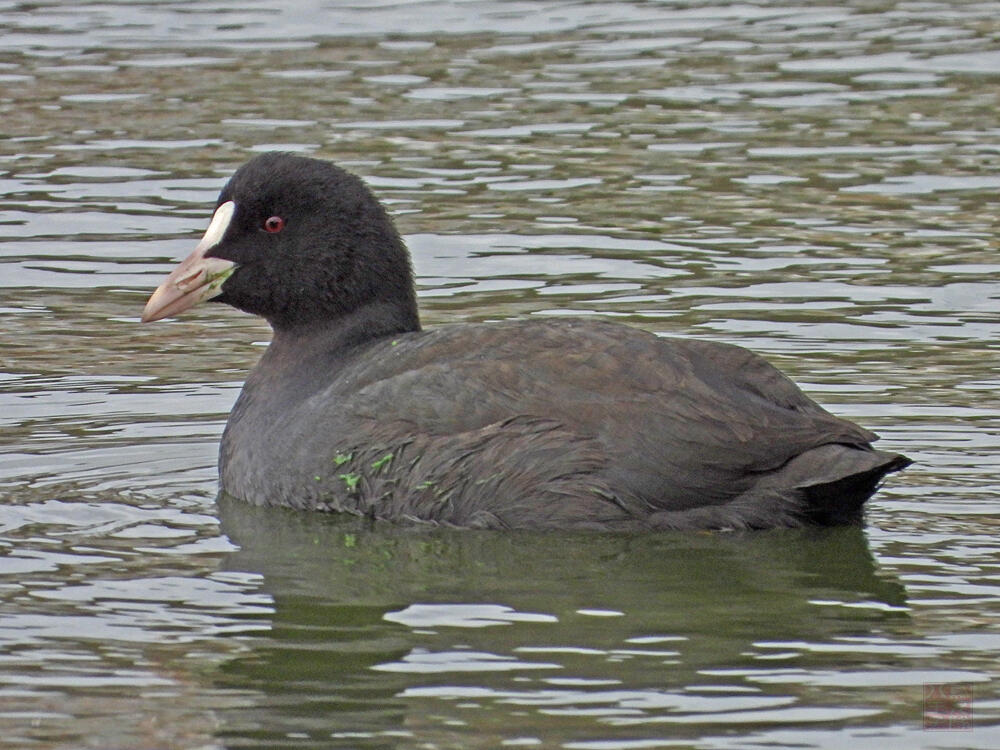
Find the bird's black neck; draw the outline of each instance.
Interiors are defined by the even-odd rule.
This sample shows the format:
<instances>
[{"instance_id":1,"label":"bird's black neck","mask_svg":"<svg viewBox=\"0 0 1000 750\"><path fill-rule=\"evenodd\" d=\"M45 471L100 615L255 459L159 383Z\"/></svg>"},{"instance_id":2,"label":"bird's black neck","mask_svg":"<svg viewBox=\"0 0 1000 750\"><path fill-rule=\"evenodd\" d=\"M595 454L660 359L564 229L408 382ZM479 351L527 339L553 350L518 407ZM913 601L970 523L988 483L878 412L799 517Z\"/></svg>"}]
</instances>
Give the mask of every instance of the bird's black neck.
<instances>
[{"instance_id":1,"label":"bird's black neck","mask_svg":"<svg viewBox=\"0 0 1000 750\"><path fill-rule=\"evenodd\" d=\"M338 317L291 324L271 324L275 334L265 356L275 366L284 361L298 365L305 359L336 357L343 350L375 340L402 333L421 330L416 304L395 304L388 302L375 302Z\"/></svg>"}]
</instances>

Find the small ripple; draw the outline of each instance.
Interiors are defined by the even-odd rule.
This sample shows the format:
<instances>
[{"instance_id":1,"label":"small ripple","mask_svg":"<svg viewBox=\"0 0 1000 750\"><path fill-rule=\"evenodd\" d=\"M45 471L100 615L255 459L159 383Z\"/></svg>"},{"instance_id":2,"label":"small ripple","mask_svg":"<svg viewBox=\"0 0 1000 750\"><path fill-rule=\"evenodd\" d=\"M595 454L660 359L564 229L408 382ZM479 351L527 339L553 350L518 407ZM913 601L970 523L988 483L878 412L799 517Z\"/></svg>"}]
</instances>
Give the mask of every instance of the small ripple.
<instances>
[{"instance_id":1,"label":"small ripple","mask_svg":"<svg viewBox=\"0 0 1000 750\"><path fill-rule=\"evenodd\" d=\"M992 176L972 176L936 175L922 174L924 175L896 176L889 177L878 183L842 187L840 192L851 193L874 193L886 195L925 194L948 191L992 190L1000 187L1000 177Z\"/></svg>"},{"instance_id":2,"label":"small ripple","mask_svg":"<svg viewBox=\"0 0 1000 750\"><path fill-rule=\"evenodd\" d=\"M518 612L507 606L488 604L411 604L405 610L386 613L382 619L416 628L435 627L451 627L478 628L523 622L544 623L558 622L558 618L547 614Z\"/></svg>"},{"instance_id":3,"label":"small ripple","mask_svg":"<svg viewBox=\"0 0 1000 750\"><path fill-rule=\"evenodd\" d=\"M562 669L561 665L552 663L523 661L507 656L490 653L470 651L448 651L432 652L417 650L405 656L399 661L378 664L370 668L377 671L419 674L485 672L502 672L528 670Z\"/></svg>"}]
</instances>

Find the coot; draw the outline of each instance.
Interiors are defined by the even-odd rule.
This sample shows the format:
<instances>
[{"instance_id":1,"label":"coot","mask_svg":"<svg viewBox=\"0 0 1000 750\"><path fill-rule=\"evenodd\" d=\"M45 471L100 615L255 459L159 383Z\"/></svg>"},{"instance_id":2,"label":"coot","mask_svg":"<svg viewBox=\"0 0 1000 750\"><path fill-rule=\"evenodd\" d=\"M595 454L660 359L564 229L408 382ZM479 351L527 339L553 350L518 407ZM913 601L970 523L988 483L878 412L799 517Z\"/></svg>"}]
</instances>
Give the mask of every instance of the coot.
<instances>
[{"instance_id":1,"label":"coot","mask_svg":"<svg viewBox=\"0 0 1000 750\"><path fill-rule=\"evenodd\" d=\"M249 376L229 418L221 443L219 465L222 491L250 503L359 514L375 518L493 529L593 528L602 529L743 529L860 522L864 503L887 474L910 464L904 456L872 449L875 434L828 413L760 357L738 346L659 336L630 327L592 320L547 319L420 328L409 255L389 216L359 178L325 161L271 152L256 157L237 170L220 194L210 226L192 254L174 270L148 300L142 321L158 320L209 299L264 317L275 331L271 344Z\"/></svg>"}]
</instances>

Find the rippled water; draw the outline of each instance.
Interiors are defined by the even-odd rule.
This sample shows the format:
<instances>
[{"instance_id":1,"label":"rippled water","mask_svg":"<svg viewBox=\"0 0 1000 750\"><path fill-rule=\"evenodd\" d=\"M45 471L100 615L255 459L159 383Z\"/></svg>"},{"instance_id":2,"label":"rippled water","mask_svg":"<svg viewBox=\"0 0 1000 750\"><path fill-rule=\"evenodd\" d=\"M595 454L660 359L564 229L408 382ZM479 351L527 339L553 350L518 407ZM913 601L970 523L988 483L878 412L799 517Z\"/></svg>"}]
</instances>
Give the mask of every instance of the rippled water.
<instances>
[{"instance_id":1,"label":"rippled water","mask_svg":"<svg viewBox=\"0 0 1000 750\"><path fill-rule=\"evenodd\" d=\"M827 6L770 2L213 2L0 4L0 576L0 746L97 748L554 747L601 750L665 747L995 747L1000 745L1000 524L998 210L1000 206L998 2L850 2ZM214 305L157 325L138 325L143 299L201 232L224 178L252 152L277 148L321 155L362 174L391 208L414 253L425 323L546 315L602 315L660 332L740 343L764 353L827 406L880 431L884 445L918 461L873 499L866 529L740 535L538 536L372 529L339 519L215 504L215 450L228 409L269 335L263 323ZM972 697L972 730L926 730L925 690L937 683Z\"/></svg>"}]
</instances>

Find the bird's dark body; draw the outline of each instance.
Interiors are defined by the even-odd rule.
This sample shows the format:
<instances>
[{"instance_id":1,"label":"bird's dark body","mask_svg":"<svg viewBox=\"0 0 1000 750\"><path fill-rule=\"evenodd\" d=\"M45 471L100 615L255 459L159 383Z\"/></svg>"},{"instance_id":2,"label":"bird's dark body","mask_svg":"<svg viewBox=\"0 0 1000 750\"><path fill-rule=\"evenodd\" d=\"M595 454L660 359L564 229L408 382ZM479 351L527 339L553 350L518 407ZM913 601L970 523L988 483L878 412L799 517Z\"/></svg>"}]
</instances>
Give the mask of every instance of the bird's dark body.
<instances>
[{"instance_id":1,"label":"bird's dark body","mask_svg":"<svg viewBox=\"0 0 1000 750\"><path fill-rule=\"evenodd\" d=\"M359 179L323 161L270 153L245 164L225 187L206 239L150 300L143 317L151 320L193 304L194 278L208 297L266 317L274 330L274 340L250 375L230 417L219 452L222 491L250 503L353 513L379 518L481 528L716 529L854 523L884 475L910 463L904 456L872 449L874 434L826 412L762 358L740 347L696 340L659 337L639 329L593 320L544 319L420 328L408 254L389 217ZM209 286L210 274L227 268L217 292Z\"/></svg>"},{"instance_id":2,"label":"bird's dark body","mask_svg":"<svg viewBox=\"0 0 1000 750\"><path fill-rule=\"evenodd\" d=\"M595 321L561 319L453 326L401 334L339 348L325 335L284 345L280 336L249 379L228 423L219 460L224 490L249 502L358 513L380 518L491 528L749 528L854 520L881 475L898 457L869 449L873 434L829 414L761 358L744 349L710 342L661 338L633 328ZM833 484L851 472L867 475L859 487L845 488L838 510L810 507L808 486ZM829 444L812 465L783 481L782 470L792 459Z\"/></svg>"}]
</instances>

